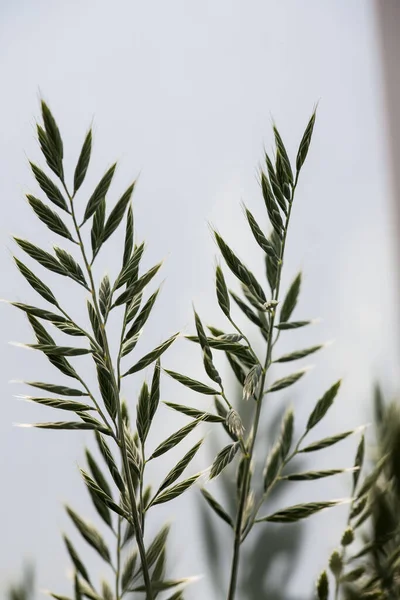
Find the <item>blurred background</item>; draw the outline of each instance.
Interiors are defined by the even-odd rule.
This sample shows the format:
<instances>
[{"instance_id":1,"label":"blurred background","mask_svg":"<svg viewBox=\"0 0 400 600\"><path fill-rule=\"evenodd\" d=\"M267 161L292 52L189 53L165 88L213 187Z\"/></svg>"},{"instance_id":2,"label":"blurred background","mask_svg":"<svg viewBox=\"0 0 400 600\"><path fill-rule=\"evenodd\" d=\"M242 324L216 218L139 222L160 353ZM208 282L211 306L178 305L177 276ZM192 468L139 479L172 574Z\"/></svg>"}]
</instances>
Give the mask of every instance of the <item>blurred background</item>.
<instances>
[{"instance_id":1,"label":"blurred background","mask_svg":"<svg viewBox=\"0 0 400 600\"><path fill-rule=\"evenodd\" d=\"M293 157L313 107L319 101L318 117L312 147L299 185L286 258L284 284L288 284L300 268L304 271L303 289L296 317L322 319L318 326L286 336L282 351L333 339L335 343L312 361L315 367L289 394L281 393L265 416L266 454L277 414L289 401L294 403L299 431L319 395L339 377L344 378L341 394L326 423L320 425L318 438L370 421L372 383L378 378L389 397L398 391L399 276L400 118L400 4L397 0L249 1L228 0L192 2L73 0L64 3L47 0L3 0L0 5L0 23L2 134L0 145L1 248L1 297L33 303L35 296L13 267L11 234L17 234L50 249L53 241L34 218L23 196L35 190L26 159L40 160L34 132L41 94L49 103L63 133L67 165L73 169L86 129L93 122L95 131L93 159L85 190L89 191L113 160L120 160L115 197L140 173L134 199L137 238L147 242L146 266L165 257L163 292L140 347L142 354L179 329L192 332L192 300L205 322L224 326L214 295L215 249L207 222L215 224L241 257L262 274L263 263L247 229L239 202L244 199L256 216L264 213L256 175L265 148L272 147L271 123L274 118ZM0 501L0 593L3 597L9 581L19 578L24 560L35 564L37 588L70 592L70 568L60 532L71 529L62 505L67 502L89 517L96 519L78 473L85 443L91 444L91 434L47 432L12 427L13 423L47 420L49 412L14 399L13 394L29 393L12 379L56 380L58 374L38 356L7 344L10 340L31 341L31 333L23 316L4 304L1 314L1 388L0 451L2 490ZM346 517L346 508L320 514L304 526L281 530L272 526L249 539L248 560L240 575L247 588L240 597L246 600L261 598L251 590L268 585L270 599L309 599L314 581L339 539ZM224 528L204 515L196 490L153 514L157 523L173 520L170 556L174 575L204 575L186 596L189 600L222 598L217 576L225 586L227 555ZM344 476L313 484L298 484L271 501L282 503L347 496L350 479ZM170 348L163 364L194 377L203 375L200 354L182 339ZM349 466L357 441L351 439L314 460L313 467ZM208 406L205 400L164 378L163 400ZM117 238L99 258L98 278L118 265L122 240ZM177 427L177 416L165 410L152 433L153 444ZM209 463L221 444L211 431L209 448L198 458L198 466ZM63 287L63 302L83 311L73 284ZM124 391L132 407L141 378L132 379ZM157 482L166 471L157 464L149 475ZM100 566L93 556L87 565L94 571ZM210 559L216 569L215 582L210 575ZM275 547L277 559L268 558ZM220 489L217 481L209 489Z\"/></svg>"}]
</instances>

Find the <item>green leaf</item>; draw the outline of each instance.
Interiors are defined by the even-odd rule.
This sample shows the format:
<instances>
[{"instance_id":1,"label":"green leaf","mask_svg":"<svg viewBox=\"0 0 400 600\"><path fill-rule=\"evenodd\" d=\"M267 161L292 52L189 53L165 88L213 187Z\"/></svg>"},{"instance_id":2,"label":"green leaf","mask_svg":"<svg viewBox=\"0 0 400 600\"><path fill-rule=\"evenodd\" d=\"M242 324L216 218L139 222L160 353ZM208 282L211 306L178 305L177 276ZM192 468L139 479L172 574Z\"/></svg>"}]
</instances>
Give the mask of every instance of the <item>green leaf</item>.
<instances>
[{"instance_id":1,"label":"green leaf","mask_svg":"<svg viewBox=\"0 0 400 600\"><path fill-rule=\"evenodd\" d=\"M68 212L69 212L66 202L63 195L59 189L47 175L36 165L30 161L31 168L37 182L42 190L46 195L48 199L60 208Z\"/></svg>"},{"instance_id":2,"label":"green leaf","mask_svg":"<svg viewBox=\"0 0 400 600\"><path fill-rule=\"evenodd\" d=\"M73 279L84 286L87 290L89 288L86 282L84 274L80 266L72 256L65 250L55 246L54 250L64 270L64 274L66 274Z\"/></svg>"},{"instance_id":3,"label":"green leaf","mask_svg":"<svg viewBox=\"0 0 400 600\"><path fill-rule=\"evenodd\" d=\"M264 172L261 171L261 187L264 200L267 209L268 215L275 232L279 238L283 237L284 226L280 212L271 188L271 186L267 176Z\"/></svg>"},{"instance_id":4,"label":"green leaf","mask_svg":"<svg viewBox=\"0 0 400 600\"><path fill-rule=\"evenodd\" d=\"M160 359L157 359L154 369L153 375L150 392L149 407L149 415L150 423L153 419L159 404L160 396L160 369L161 371L160 363Z\"/></svg>"},{"instance_id":5,"label":"green leaf","mask_svg":"<svg viewBox=\"0 0 400 600\"><path fill-rule=\"evenodd\" d=\"M201 474L196 474L172 487L167 489L153 500L150 502L153 507L154 505L164 503L176 498L182 494L194 484Z\"/></svg>"},{"instance_id":6,"label":"green leaf","mask_svg":"<svg viewBox=\"0 0 400 600\"><path fill-rule=\"evenodd\" d=\"M91 585L90 579L86 568L82 562L79 556L71 542L68 537L64 533L63 537L68 553L73 564L77 572Z\"/></svg>"},{"instance_id":7,"label":"green leaf","mask_svg":"<svg viewBox=\"0 0 400 600\"><path fill-rule=\"evenodd\" d=\"M121 222L124 216L127 207L131 198L134 189L135 183L132 183L129 187L121 197L114 208L111 212L106 222L104 227L102 239L103 244L112 234L117 228Z\"/></svg>"},{"instance_id":8,"label":"green leaf","mask_svg":"<svg viewBox=\"0 0 400 600\"><path fill-rule=\"evenodd\" d=\"M112 499L112 493L109 485L106 479L98 465L93 456L87 448L85 450L86 457L90 471L95 481L98 485L104 492L108 496Z\"/></svg>"},{"instance_id":9,"label":"green leaf","mask_svg":"<svg viewBox=\"0 0 400 600\"><path fill-rule=\"evenodd\" d=\"M274 446L268 456L266 464L264 471L264 475L263 479L264 483L264 493L266 493L276 480L278 476L282 466L282 457L281 446L279 440Z\"/></svg>"},{"instance_id":10,"label":"green leaf","mask_svg":"<svg viewBox=\"0 0 400 600\"><path fill-rule=\"evenodd\" d=\"M147 321L150 315L151 311L158 296L160 288L158 288L155 293L152 294L138 315L136 319L126 334L124 341L126 341L138 334L142 329Z\"/></svg>"},{"instance_id":11,"label":"green leaf","mask_svg":"<svg viewBox=\"0 0 400 600\"><path fill-rule=\"evenodd\" d=\"M91 128L87 134L84 141L77 164L75 169L74 176L74 196L82 184L85 178L86 174L88 168L91 155L92 141L92 133Z\"/></svg>"},{"instance_id":12,"label":"green leaf","mask_svg":"<svg viewBox=\"0 0 400 600\"><path fill-rule=\"evenodd\" d=\"M47 355L58 356L69 356L69 357L82 355L89 354L91 351L85 348L78 348L62 346L58 346L53 344L27 344L27 347L41 351Z\"/></svg>"},{"instance_id":13,"label":"green leaf","mask_svg":"<svg viewBox=\"0 0 400 600\"><path fill-rule=\"evenodd\" d=\"M275 198L285 215L287 215L287 207L284 195L281 188L272 162L268 155L266 153L265 157L270 181L273 191Z\"/></svg>"},{"instance_id":14,"label":"green leaf","mask_svg":"<svg viewBox=\"0 0 400 600\"><path fill-rule=\"evenodd\" d=\"M297 382L301 378L302 378L306 371L302 370L294 373L290 375L276 381L267 391L269 393L282 390L292 385Z\"/></svg>"},{"instance_id":15,"label":"green leaf","mask_svg":"<svg viewBox=\"0 0 400 600\"><path fill-rule=\"evenodd\" d=\"M231 296L237 305L242 311L249 320L261 329L264 329L264 324L256 313L232 291L229 292Z\"/></svg>"},{"instance_id":16,"label":"green leaf","mask_svg":"<svg viewBox=\"0 0 400 600\"><path fill-rule=\"evenodd\" d=\"M221 386L222 384L221 378L214 364L213 359L212 353L209 345L207 339L204 329L199 316L195 311L194 311L196 328L198 336L199 342L203 351L203 362L205 370L210 379L216 383Z\"/></svg>"},{"instance_id":17,"label":"green leaf","mask_svg":"<svg viewBox=\"0 0 400 600\"><path fill-rule=\"evenodd\" d=\"M158 457L167 452L173 448L178 444L190 433L194 430L196 426L200 423L201 419L196 419L183 427L171 435L158 446L157 447L148 460L151 460Z\"/></svg>"},{"instance_id":18,"label":"green leaf","mask_svg":"<svg viewBox=\"0 0 400 600\"><path fill-rule=\"evenodd\" d=\"M77 389L72 388L62 385L52 384L40 382L32 381L23 382L27 385L50 392L56 394L67 396L88 396L88 393Z\"/></svg>"},{"instance_id":19,"label":"green leaf","mask_svg":"<svg viewBox=\"0 0 400 600\"><path fill-rule=\"evenodd\" d=\"M100 285L99 292L99 303L101 314L106 321L111 305L112 296L110 280L108 276L109 275L105 275L102 280Z\"/></svg>"},{"instance_id":20,"label":"green leaf","mask_svg":"<svg viewBox=\"0 0 400 600\"><path fill-rule=\"evenodd\" d=\"M97 210L100 204L105 198L111 184L115 171L116 167L116 163L109 168L96 187L94 191L87 204L84 216L84 222L86 222Z\"/></svg>"},{"instance_id":21,"label":"green leaf","mask_svg":"<svg viewBox=\"0 0 400 600\"><path fill-rule=\"evenodd\" d=\"M56 409L60 409L70 411L81 411L94 410L91 406L74 401L66 400L59 398L43 397L21 396L25 400Z\"/></svg>"},{"instance_id":22,"label":"green leaf","mask_svg":"<svg viewBox=\"0 0 400 600\"><path fill-rule=\"evenodd\" d=\"M293 175L291 167L289 158L285 148L284 144L277 128L275 125L273 129L274 133L277 153L277 158L279 154L279 160L281 161L282 169L285 179L288 183L293 184Z\"/></svg>"},{"instance_id":23,"label":"green leaf","mask_svg":"<svg viewBox=\"0 0 400 600\"><path fill-rule=\"evenodd\" d=\"M99 387L104 404L109 414L114 421L117 414L117 407L118 399L114 384L113 383L113 379L108 369L100 365L97 365L97 375Z\"/></svg>"},{"instance_id":24,"label":"green leaf","mask_svg":"<svg viewBox=\"0 0 400 600\"><path fill-rule=\"evenodd\" d=\"M300 290L301 282L301 271L296 277L292 283L283 302L280 314L280 322L287 322L290 318L297 303Z\"/></svg>"},{"instance_id":25,"label":"green leaf","mask_svg":"<svg viewBox=\"0 0 400 600\"><path fill-rule=\"evenodd\" d=\"M329 447L343 440L354 433L358 430L351 430L345 432L316 441L306 447L299 450L300 453L317 451Z\"/></svg>"},{"instance_id":26,"label":"green leaf","mask_svg":"<svg viewBox=\"0 0 400 600\"><path fill-rule=\"evenodd\" d=\"M329 477L346 472L353 471L353 469L331 469L329 470L312 471L289 474L281 477L281 479L285 480L294 481L312 481L323 478Z\"/></svg>"},{"instance_id":27,"label":"green leaf","mask_svg":"<svg viewBox=\"0 0 400 600\"><path fill-rule=\"evenodd\" d=\"M60 176L62 179L62 169L63 149L63 145L61 136L58 127L54 118L49 108L45 102L41 99L41 108L43 121L46 135L50 145L54 153L54 159L60 166L61 172Z\"/></svg>"},{"instance_id":28,"label":"green leaf","mask_svg":"<svg viewBox=\"0 0 400 600\"><path fill-rule=\"evenodd\" d=\"M285 322L277 324L274 327L279 330L288 330L300 328L308 325L312 323L312 321L299 321L295 322Z\"/></svg>"},{"instance_id":29,"label":"green leaf","mask_svg":"<svg viewBox=\"0 0 400 600\"><path fill-rule=\"evenodd\" d=\"M146 382L144 382L141 389L137 405L137 415L136 422L139 438L144 445L150 426L149 409L150 398L149 390Z\"/></svg>"},{"instance_id":30,"label":"green leaf","mask_svg":"<svg viewBox=\"0 0 400 600\"><path fill-rule=\"evenodd\" d=\"M220 518L233 528L234 528L234 524L232 519L225 510L216 500L206 489L203 488L200 490L203 496L207 503Z\"/></svg>"},{"instance_id":31,"label":"green leaf","mask_svg":"<svg viewBox=\"0 0 400 600\"><path fill-rule=\"evenodd\" d=\"M126 324L132 321L135 317L140 307L142 299L142 294L141 292L134 296L133 298L127 306L126 320Z\"/></svg>"},{"instance_id":32,"label":"green leaf","mask_svg":"<svg viewBox=\"0 0 400 600\"><path fill-rule=\"evenodd\" d=\"M364 574L366 570L364 566L360 566L342 575L340 579L341 582L350 583L354 582L361 578Z\"/></svg>"},{"instance_id":33,"label":"green leaf","mask_svg":"<svg viewBox=\"0 0 400 600\"><path fill-rule=\"evenodd\" d=\"M311 347L305 349L292 352L284 355L272 362L279 363L283 363L301 359L314 353L324 347L324 345L319 345Z\"/></svg>"},{"instance_id":34,"label":"green leaf","mask_svg":"<svg viewBox=\"0 0 400 600\"><path fill-rule=\"evenodd\" d=\"M269 285L271 290L271 294L273 294L276 287L277 281L278 263L266 254L265 259L266 273ZM274 248L278 258L281 258L282 248L281 240L279 236L274 228L269 238L270 243Z\"/></svg>"},{"instance_id":35,"label":"green leaf","mask_svg":"<svg viewBox=\"0 0 400 600\"><path fill-rule=\"evenodd\" d=\"M164 402L165 405L174 410L181 413L196 419L206 422L221 423L225 423L225 417L221 417L221 416L206 412L190 407L173 403L168 402Z\"/></svg>"},{"instance_id":36,"label":"green leaf","mask_svg":"<svg viewBox=\"0 0 400 600\"><path fill-rule=\"evenodd\" d=\"M339 500L305 503L292 506L257 520L257 522L268 521L266 522L287 523L292 523L308 517L322 510L348 502L348 500L339 499Z\"/></svg>"},{"instance_id":37,"label":"green leaf","mask_svg":"<svg viewBox=\"0 0 400 600\"><path fill-rule=\"evenodd\" d=\"M332 405L335 398L339 390L341 384L341 380L339 380L327 391L317 403L309 418L307 423L306 430L308 431L313 428L316 424L320 422L327 412Z\"/></svg>"},{"instance_id":38,"label":"green leaf","mask_svg":"<svg viewBox=\"0 0 400 600\"><path fill-rule=\"evenodd\" d=\"M160 531L154 539L148 548L146 552L146 560L149 568L154 564L160 555L165 549L170 527L166 524Z\"/></svg>"},{"instance_id":39,"label":"green leaf","mask_svg":"<svg viewBox=\"0 0 400 600\"><path fill-rule=\"evenodd\" d=\"M280 444L282 459L285 460L289 452L292 443L294 423L294 415L293 410L289 407L286 411L282 420L281 430L280 437Z\"/></svg>"},{"instance_id":40,"label":"green leaf","mask_svg":"<svg viewBox=\"0 0 400 600\"><path fill-rule=\"evenodd\" d=\"M44 345L50 346L54 346L55 344L54 340L48 333L41 323L34 317L30 314L28 314L28 319L35 333L36 338L39 343ZM60 355L48 354L46 353L48 360L58 369L64 374L70 377L78 379L77 373L66 359L66 358Z\"/></svg>"},{"instance_id":41,"label":"green leaf","mask_svg":"<svg viewBox=\"0 0 400 600\"><path fill-rule=\"evenodd\" d=\"M354 464L355 469L353 475L353 494L357 486L364 460L365 450L365 440L364 435L362 435L358 446Z\"/></svg>"},{"instance_id":42,"label":"green leaf","mask_svg":"<svg viewBox=\"0 0 400 600\"><path fill-rule=\"evenodd\" d=\"M31 425L28 425L28 427L33 427L42 429L61 430L93 430L97 429L100 430L100 427L92 423L80 422L50 422L46 423L35 423ZM104 428L102 425L101 427L102 431Z\"/></svg>"},{"instance_id":43,"label":"green leaf","mask_svg":"<svg viewBox=\"0 0 400 600\"><path fill-rule=\"evenodd\" d=\"M253 274L250 272L216 231L214 231L214 236L227 265L236 277L250 289L255 296L261 303L265 303L266 301L265 293Z\"/></svg>"},{"instance_id":44,"label":"green leaf","mask_svg":"<svg viewBox=\"0 0 400 600\"><path fill-rule=\"evenodd\" d=\"M219 395L221 392L204 384L203 383L183 375L170 370L164 369L166 373L183 385L194 391L198 392L202 394L211 395Z\"/></svg>"},{"instance_id":45,"label":"green leaf","mask_svg":"<svg viewBox=\"0 0 400 600\"><path fill-rule=\"evenodd\" d=\"M239 449L240 445L237 441L236 443L230 444L221 450L215 458L211 468L210 475L210 479L217 477L228 464L230 464L236 455Z\"/></svg>"},{"instance_id":46,"label":"green leaf","mask_svg":"<svg viewBox=\"0 0 400 600\"><path fill-rule=\"evenodd\" d=\"M93 499L96 498L106 507L109 508L117 514L125 518L127 517L127 513L118 505L114 502L110 496L104 492L104 491L96 481L89 476L89 474L82 469L80 469L81 474L84 480ZM112 527L111 517L109 520L105 519L106 523L111 527ZM96 509L98 504L95 501Z\"/></svg>"},{"instance_id":47,"label":"green leaf","mask_svg":"<svg viewBox=\"0 0 400 600\"><path fill-rule=\"evenodd\" d=\"M50 288L41 281L30 269L14 256L14 260L20 272L37 293L41 295L48 302L57 306L59 306Z\"/></svg>"},{"instance_id":48,"label":"green leaf","mask_svg":"<svg viewBox=\"0 0 400 600\"><path fill-rule=\"evenodd\" d=\"M216 270L216 290L218 302L219 305L224 314L229 318L230 316L230 302L229 295L224 276L221 267L217 265Z\"/></svg>"},{"instance_id":49,"label":"green leaf","mask_svg":"<svg viewBox=\"0 0 400 600\"><path fill-rule=\"evenodd\" d=\"M49 270L62 275L66 275L65 269L60 264L55 257L31 243L26 240L14 237L14 239L20 248L41 265Z\"/></svg>"},{"instance_id":50,"label":"green leaf","mask_svg":"<svg viewBox=\"0 0 400 600\"><path fill-rule=\"evenodd\" d=\"M106 208L106 202L104 196L100 201L96 210L94 214L91 231L91 243L93 255L93 261L97 254L102 244L102 237L104 228Z\"/></svg>"},{"instance_id":51,"label":"green leaf","mask_svg":"<svg viewBox=\"0 0 400 600\"><path fill-rule=\"evenodd\" d=\"M137 281L138 275L139 266L145 247L144 241L140 245L135 247L133 254L129 258L126 263L123 263L123 267L116 281L115 285L115 289L119 289L123 285L126 283L130 285L133 281Z\"/></svg>"},{"instance_id":52,"label":"green leaf","mask_svg":"<svg viewBox=\"0 0 400 600\"><path fill-rule=\"evenodd\" d=\"M161 484L156 494L156 497L163 490L173 484L180 476L192 460L196 454L202 444L203 440L200 440L197 444L196 443L175 466L167 475Z\"/></svg>"},{"instance_id":53,"label":"green leaf","mask_svg":"<svg viewBox=\"0 0 400 600\"><path fill-rule=\"evenodd\" d=\"M168 349L178 336L180 332L178 332L165 341L152 351L143 357L134 365L126 372L121 376L123 377L132 374L145 368L156 360Z\"/></svg>"},{"instance_id":54,"label":"green leaf","mask_svg":"<svg viewBox=\"0 0 400 600\"><path fill-rule=\"evenodd\" d=\"M26 196L31 207L40 220L53 232L71 241L75 241L68 229L58 214L37 198L32 195L28 194Z\"/></svg>"},{"instance_id":55,"label":"green leaf","mask_svg":"<svg viewBox=\"0 0 400 600\"><path fill-rule=\"evenodd\" d=\"M122 585L122 590L125 591L133 584L135 571L137 560L137 550L134 550L127 558L122 571L121 583Z\"/></svg>"},{"instance_id":56,"label":"green leaf","mask_svg":"<svg viewBox=\"0 0 400 600\"><path fill-rule=\"evenodd\" d=\"M99 319L96 311L91 301L87 299L87 306L89 318L94 336L98 344L103 348L103 326Z\"/></svg>"},{"instance_id":57,"label":"green leaf","mask_svg":"<svg viewBox=\"0 0 400 600\"><path fill-rule=\"evenodd\" d=\"M250 227L252 232L255 239L258 244L266 254L276 261L278 260L274 247L271 243L266 237L259 226L251 212L245 207L246 216Z\"/></svg>"},{"instance_id":58,"label":"green leaf","mask_svg":"<svg viewBox=\"0 0 400 600\"><path fill-rule=\"evenodd\" d=\"M136 296L144 289L157 273L163 263L159 263L153 267L142 276L131 284L127 288L116 300L113 305L116 306L126 303L130 303L133 299Z\"/></svg>"},{"instance_id":59,"label":"green leaf","mask_svg":"<svg viewBox=\"0 0 400 600\"><path fill-rule=\"evenodd\" d=\"M131 257L133 248L134 240L134 231L133 212L132 207L133 206L129 205L127 215L126 226L125 241L124 245L123 266L124 267L127 265Z\"/></svg>"},{"instance_id":60,"label":"green leaf","mask_svg":"<svg viewBox=\"0 0 400 600\"><path fill-rule=\"evenodd\" d=\"M66 510L69 516L79 532L88 544L92 546L106 562L110 563L110 554L106 544L101 535L94 527L86 522L74 511L68 506L66 506Z\"/></svg>"},{"instance_id":61,"label":"green leaf","mask_svg":"<svg viewBox=\"0 0 400 600\"><path fill-rule=\"evenodd\" d=\"M97 443L101 454L108 468L110 473L120 492L125 493L125 485L120 474L117 466L110 450L106 442L97 430L95 433Z\"/></svg>"},{"instance_id":62,"label":"green leaf","mask_svg":"<svg viewBox=\"0 0 400 600\"><path fill-rule=\"evenodd\" d=\"M64 323L68 323L66 318L50 311L29 305L24 304L16 302L11 302L11 305L20 309L29 314L51 322L54 324L56 322Z\"/></svg>"},{"instance_id":63,"label":"green leaf","mask_svg":"<svg viewBox=\"0 0 400 600\"><path fill-rule=\"evenodd\" d=\"M309 121L300 144L297 155L296 160L296 166L297 174L301 169L301 168L304 163L308 153L309 148L311 141L316 116L316 112L314 111Z\"/></svg>"}]
</instances>

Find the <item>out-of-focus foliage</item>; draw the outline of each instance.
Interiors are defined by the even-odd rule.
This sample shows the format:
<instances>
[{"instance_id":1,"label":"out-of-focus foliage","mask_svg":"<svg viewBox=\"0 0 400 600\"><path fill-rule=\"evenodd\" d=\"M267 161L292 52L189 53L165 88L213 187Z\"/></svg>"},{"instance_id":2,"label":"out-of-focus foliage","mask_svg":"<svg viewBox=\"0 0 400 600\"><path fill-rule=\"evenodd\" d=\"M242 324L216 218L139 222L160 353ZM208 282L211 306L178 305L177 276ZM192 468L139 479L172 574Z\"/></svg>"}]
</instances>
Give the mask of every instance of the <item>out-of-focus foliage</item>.
<instances>
[{"instance_id":1,"label":"out-of-focus foliage","mask_svg":"<svg viewBox=\"0 0 400 600\"><path fill-rule=\"evenodd\" d=\"M345 597L349 600L361 600L375 598L390 600L400 598L400 439L400 407L398 402L385 403L378 387L375 394L376 446L373 458L375 464L382 464L379 475L370 492L369 499L369 505L370 517L368 525L362 535L362 548L357 554L363 554L353 562L365 568L363 575L359 582L345 588Z\"/></svg>"},{"instance_id":2,"label":"out-of-focus foliage","mask_svg":"<svg viewBox=\"0 0 400 600\"><path fill-rule=\"evenodd\" d=\"M7 594L6 600L33 600L34 596L34 576L32 567L27 567L24 572L22 580L18 583L13 584L10 588Z\"/></svg>"}]
</instances>

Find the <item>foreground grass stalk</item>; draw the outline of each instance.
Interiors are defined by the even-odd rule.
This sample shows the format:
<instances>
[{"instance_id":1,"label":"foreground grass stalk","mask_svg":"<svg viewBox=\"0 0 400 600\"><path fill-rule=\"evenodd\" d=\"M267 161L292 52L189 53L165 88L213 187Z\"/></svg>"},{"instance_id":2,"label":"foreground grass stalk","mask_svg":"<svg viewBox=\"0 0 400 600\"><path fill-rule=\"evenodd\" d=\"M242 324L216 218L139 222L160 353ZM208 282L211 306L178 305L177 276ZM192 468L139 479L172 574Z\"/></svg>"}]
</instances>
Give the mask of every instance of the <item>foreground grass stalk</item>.
<instances>
[{"instance_id":1,"label":"foreground grass stalk","mask_svg":"<svg viewBox=\"0 0 400 600\"><path fill-rule=\"evenodd\" d=\"M268 370L271 363L271 356L273 344L274 325L276 312L274 310L271 315L269 327L266 356L257 401L253 425L249 436L250 444L245 456L246 458L246 463L237 516L235 527L235 535L228 596L228 600L234 600L236 595L238 574L240 558L240 552L242 541L242 535L243 519L251 478L250 468L254 452L263 403L264 389ZM292 192L284 232L281 253L277 273L276 287L273 299L278 303L280 288L281 278L286 240L297 181L297 177L292 189Z\"/></svg>"},{"instance_id":2,"label":"foreground grass stalk","mask_svg":"<svg viewBox=\"0 0 400 600\"><path fill-rule=\"evenodd\" d=\"M74 209L73 196L70 194L64 181L62 182L70 202L70 209L82 256L89 279L91 288L91 293L95 310L100 323L102 323L102 332L104 344L105 359L109 369L118 400L117 405L117 441L120 451L126 477L133 524L140 557L142 566L144 582L146 588L147 600L153 600L153 594L150 576L147 561L142 529L141 518L139 514L135 492L130 470L126 444L124 433L124 428L120 398L120 384L116 379L109 347L108 339L98 302L92 270L88 260Z\"/></svg>"}]
</instances>

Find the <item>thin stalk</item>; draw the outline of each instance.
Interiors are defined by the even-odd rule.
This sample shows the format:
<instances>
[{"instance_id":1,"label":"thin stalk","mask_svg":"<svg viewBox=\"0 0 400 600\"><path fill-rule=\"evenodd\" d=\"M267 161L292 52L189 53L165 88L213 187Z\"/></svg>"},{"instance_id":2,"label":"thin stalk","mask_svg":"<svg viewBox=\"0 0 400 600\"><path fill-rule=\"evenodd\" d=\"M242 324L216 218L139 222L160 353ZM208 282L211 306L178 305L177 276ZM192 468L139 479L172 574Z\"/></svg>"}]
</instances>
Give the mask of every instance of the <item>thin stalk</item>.
<instances>
[{"instance_id":1,"label":"thin stalk","mask_svg":"<svg viewBox=\"0 0 400 600\"><path fill-rule=\"evenodd\" d=\"M250 445L247 453L244 473L235 528L235 533L234 546L231 569L230 582L227 600L234 600L236 595L238 571L242 538L242 534L243 518L247 499L250 480L250 469L260 420L267 372L271 362L271 355L273 343L273 331L276 313L274 310L271 314L266 356L258 396L256 400L257 405L252 429L250 433ZM292 189L292 194L285 225L277 271L275 292L272 299L278 302L280 289L283 261L288 229L297 181L297 176Z\"/></svg>"},{"instance_id":2,"label":"thin stalk","mask_svg":"<svg viewBox=\"0 0 400 600\"><path fill-rule=\"evenodd\" d=\"M117 556L116 575L115 596L115 600L121 600L120 589L120 582L121 560L121 518L122 517L118 516L117 542Z\"/></svg>"},{"instance_id":3,"label":"thin stalk","mask_svg":"<svg viewBox=\"0 0 400 600\"><path fill-rule=\"evenodd\" d=\"M126 477L135 534L142 565L144 583L146 588L147 600L153 600L153 592L147 562L142 530L136 501L136 497L130 470L125 437L124 434L124 427L120 400L117 401L118 444L120 448L121 456ZM82 256L89 279L91 288L91 293L95 310L100 323L103 323L102 317L97 298L96 290L91 267L86 254L79 226L77 221L72 198L63 180L63 186L68 196L70 203L72 217ZM119 386L115 376L107 335L104 327L102 327L105 358L109 369L113 385L119 397Z\"/></svg>"}]
</instances>

